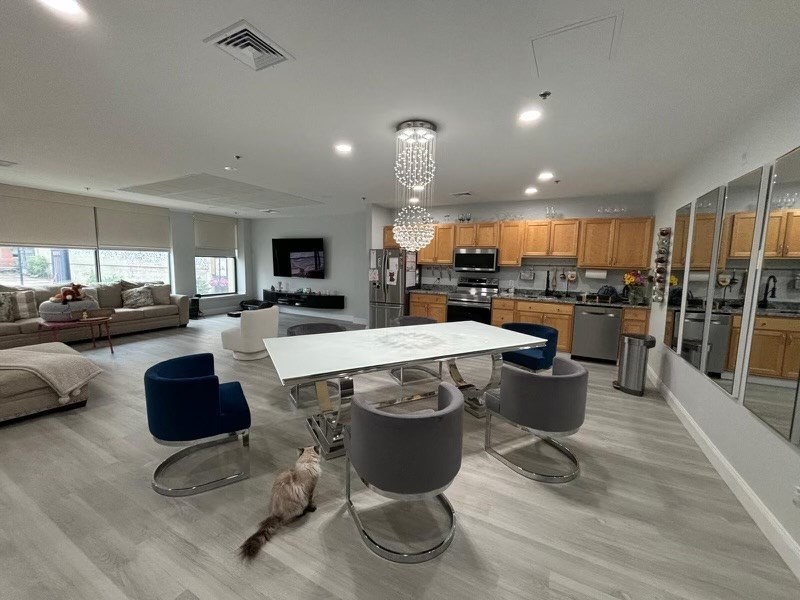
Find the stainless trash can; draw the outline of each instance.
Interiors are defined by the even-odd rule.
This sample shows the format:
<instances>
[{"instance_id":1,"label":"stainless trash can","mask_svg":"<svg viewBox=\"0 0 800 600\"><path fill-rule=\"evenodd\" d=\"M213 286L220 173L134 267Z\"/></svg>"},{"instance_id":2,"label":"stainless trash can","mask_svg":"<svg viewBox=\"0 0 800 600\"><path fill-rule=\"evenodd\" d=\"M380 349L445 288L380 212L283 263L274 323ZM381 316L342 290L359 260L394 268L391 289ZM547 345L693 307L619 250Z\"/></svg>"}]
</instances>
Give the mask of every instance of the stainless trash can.
<instances>
[{"instance_id":1,"label":"stainless trash can","mask_svg":"<svg viewBox=\"0 0 800 600\"><path fill-rule=\"evenodd\" d=\"M645 387L648 351L655 346L656 341L653 336L640 334L622 334L622 341L618 365L618 379L612 383L615 388L627 393L639 396L643 395Z\"/></svg>"}]
</instances>

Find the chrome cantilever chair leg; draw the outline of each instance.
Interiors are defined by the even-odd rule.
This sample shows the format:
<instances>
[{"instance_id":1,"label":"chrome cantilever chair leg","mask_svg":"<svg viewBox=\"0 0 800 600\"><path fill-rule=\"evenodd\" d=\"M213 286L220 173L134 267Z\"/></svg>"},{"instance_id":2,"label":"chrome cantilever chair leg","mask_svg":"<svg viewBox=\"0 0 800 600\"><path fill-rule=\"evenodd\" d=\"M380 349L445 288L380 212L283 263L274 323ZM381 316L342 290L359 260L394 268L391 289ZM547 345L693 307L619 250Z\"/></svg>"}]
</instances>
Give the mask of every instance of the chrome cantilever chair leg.
<instances>
[{"instance_id":1,"label":"chrome cantilever chair leg","mask_svg":"<svg viewBox=\"0 0 800 600\"><path fill-rule=\"evenodd\" d=\"M523 476L536 481L548 483L565 483L573 480L580 474L580 467L578 459L570 449L560 442L548 436L541 435L529 429L504 419L516 427L534 435L569 459L574 466L570 472L563 474L543 474L530 471L515 463L499 453L491 444L492 426L492 418L501 416L487 410L485 426L485 451L508 467Z\"/></svg>"},{"instance_id":2,"label":"chrome cantilever chair leg","mask_svg":"<svg viewBox=\"0 0 800 600\"><path fill-rule=\"evenodd\" d=\"M244 430L215 437L208 441L193 445L185 448L172 455L156 467L153 475L152 488L159 494L172 497L189 496L221 487L250 477L249 434L249 430ZM243 449L243 460L234 473L211 481L185 487L171 488L160 481L165 470L188 456L206 448L238 441L241 434ZM174 445L157 439L156 441L165 445Z\"/></svg>"},{"instance_id":3,"label":"chrome cantilever chair leg","mask_svg":"<svg viewBox=\"0 0 800 600\"><path fill-rule=\"evenodd\" d=\"M351 499L351 467L348 455L345 459L346 483L346 501L348 510L354 521L361 537L365 544L372 552L385 559L393 562L411 564L426 562L442 554L450 545L454 536L456 524L456 516L452 506L442 492L435 496L450 517L450 527L446 536L440 543L429 549L417 552L404 552L387 548L374 540L366 530Z\"/></svg>"}]
</instances>

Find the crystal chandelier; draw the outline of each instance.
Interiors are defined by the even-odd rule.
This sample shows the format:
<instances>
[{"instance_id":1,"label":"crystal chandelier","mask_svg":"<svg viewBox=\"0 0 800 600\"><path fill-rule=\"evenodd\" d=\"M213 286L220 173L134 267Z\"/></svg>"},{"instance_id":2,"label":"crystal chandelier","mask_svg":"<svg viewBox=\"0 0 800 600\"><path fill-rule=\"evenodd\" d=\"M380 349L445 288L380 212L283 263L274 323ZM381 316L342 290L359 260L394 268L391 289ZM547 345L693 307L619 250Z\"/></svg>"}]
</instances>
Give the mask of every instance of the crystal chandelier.
<instances>
[{"instance_id":1,"label":"crystal chandelier","mask_svg":"<svg viewBox=\"0 0 800 600\"><path fill-rule=\"evenodd\" d=\"M393 234L395 241L403 248L410 251L418 251L429 245L433 239L435 231L432 217L429 211L433 193L433 181L436 167L435 158L436 126L426 121L404 121L397 126L396 141L396 159L395 164L397 216L394 221Z\"/></svg>"}]
</instances>

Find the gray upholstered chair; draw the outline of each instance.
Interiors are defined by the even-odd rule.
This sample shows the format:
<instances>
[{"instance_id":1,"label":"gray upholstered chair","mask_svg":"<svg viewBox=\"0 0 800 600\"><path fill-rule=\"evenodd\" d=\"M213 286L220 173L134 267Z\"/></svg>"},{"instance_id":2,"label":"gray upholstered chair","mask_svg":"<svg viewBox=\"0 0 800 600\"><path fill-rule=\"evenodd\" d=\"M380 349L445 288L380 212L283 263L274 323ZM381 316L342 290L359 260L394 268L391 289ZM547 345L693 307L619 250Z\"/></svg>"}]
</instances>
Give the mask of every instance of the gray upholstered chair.
<instances>
[{"instance_id":1,"label":"gray upholstered chair","mask_svg":"<svg viewBox=\"0 0 800 600\"><path fill-rule=\"evenodd\" d=\"M376 554L394 562L417 563L429 560L443 553L453 540L456 520L454 510L442 492L452 483L461 467L463 426L463 394L453 384L441 383L438 389L438 409L401 414L385 412L359 398L354 399L350 408L351 421L344 431L344 441L346 453L346 497L347 507L365 544ZM351 499L350 464L368 488L388 498L399 500L416 500L435 496L450 516L450 528L444 539L432 548L417 552L405 552L386 548L374 540L366 530Z\"/></svg>"},{"instance_id":2,"label":"gray upholstered chair","mask_svg":"<svg viewBox=\"0 0 800 600\"><path fill-rule=\"evenodd\" d=\"M414 365L406 367L398 367L394 368L389 371L391 377L402 386L408 383L417 383L435 380L442 381L442 363L439 361L436 369L421 365ZM409 315L405 315L393 319L390 324L391 327L398 327L433 324L439 322L434 319L427 317ZM426 373L421 377L414 378L411 382L406 381L406 372L416 372L414 371Z\"/></svg>"},{"instance_id":3,"label":"gray upholstered chair","mask_svg":"<svg viewBox=\"0 0 800 600\"><path fill-rule=\"evenodd\" d=\"M588 380L588 373L584 367L575 361L559 357L554 357L552 375L534 372L506 364L502 368L500 388L486 393L485 400L487 411L485 426L485 450L510 468L528 478L549 483L561 483L571 481L580 473L579 461L569 448L553 438L574 434L584 422ZM529 471L500 454L492 445L492 416L500 416L518 427L533 434L568 458L575 467L567 473L561 474L542 474Z\"/></svg>"}]
</instances>

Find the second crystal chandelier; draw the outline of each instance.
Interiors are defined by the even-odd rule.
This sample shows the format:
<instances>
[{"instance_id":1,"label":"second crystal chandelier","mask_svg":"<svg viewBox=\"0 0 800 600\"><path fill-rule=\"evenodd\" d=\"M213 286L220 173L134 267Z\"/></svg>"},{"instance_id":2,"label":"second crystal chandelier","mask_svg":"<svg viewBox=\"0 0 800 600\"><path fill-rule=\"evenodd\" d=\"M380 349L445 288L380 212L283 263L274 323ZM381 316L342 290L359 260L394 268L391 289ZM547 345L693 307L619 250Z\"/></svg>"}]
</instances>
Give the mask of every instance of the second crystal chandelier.
<instances>
[{"instance_id":1,"label":"second crystal chandelier","mask_svg":"<svg viewBox=\"0 0 800 600\"><path fill-rule=\"evenodd\" d=\"M395 163L397 216L394 221L393 234L395 241L403 248L410 251L417 251L429 245L434 237L435 229L430 211L433 193L433 181L436 167L435 160L436 126L428 121L404 121L397 126L396 141L396 159Z\"/></svg>"}]
</instances>

